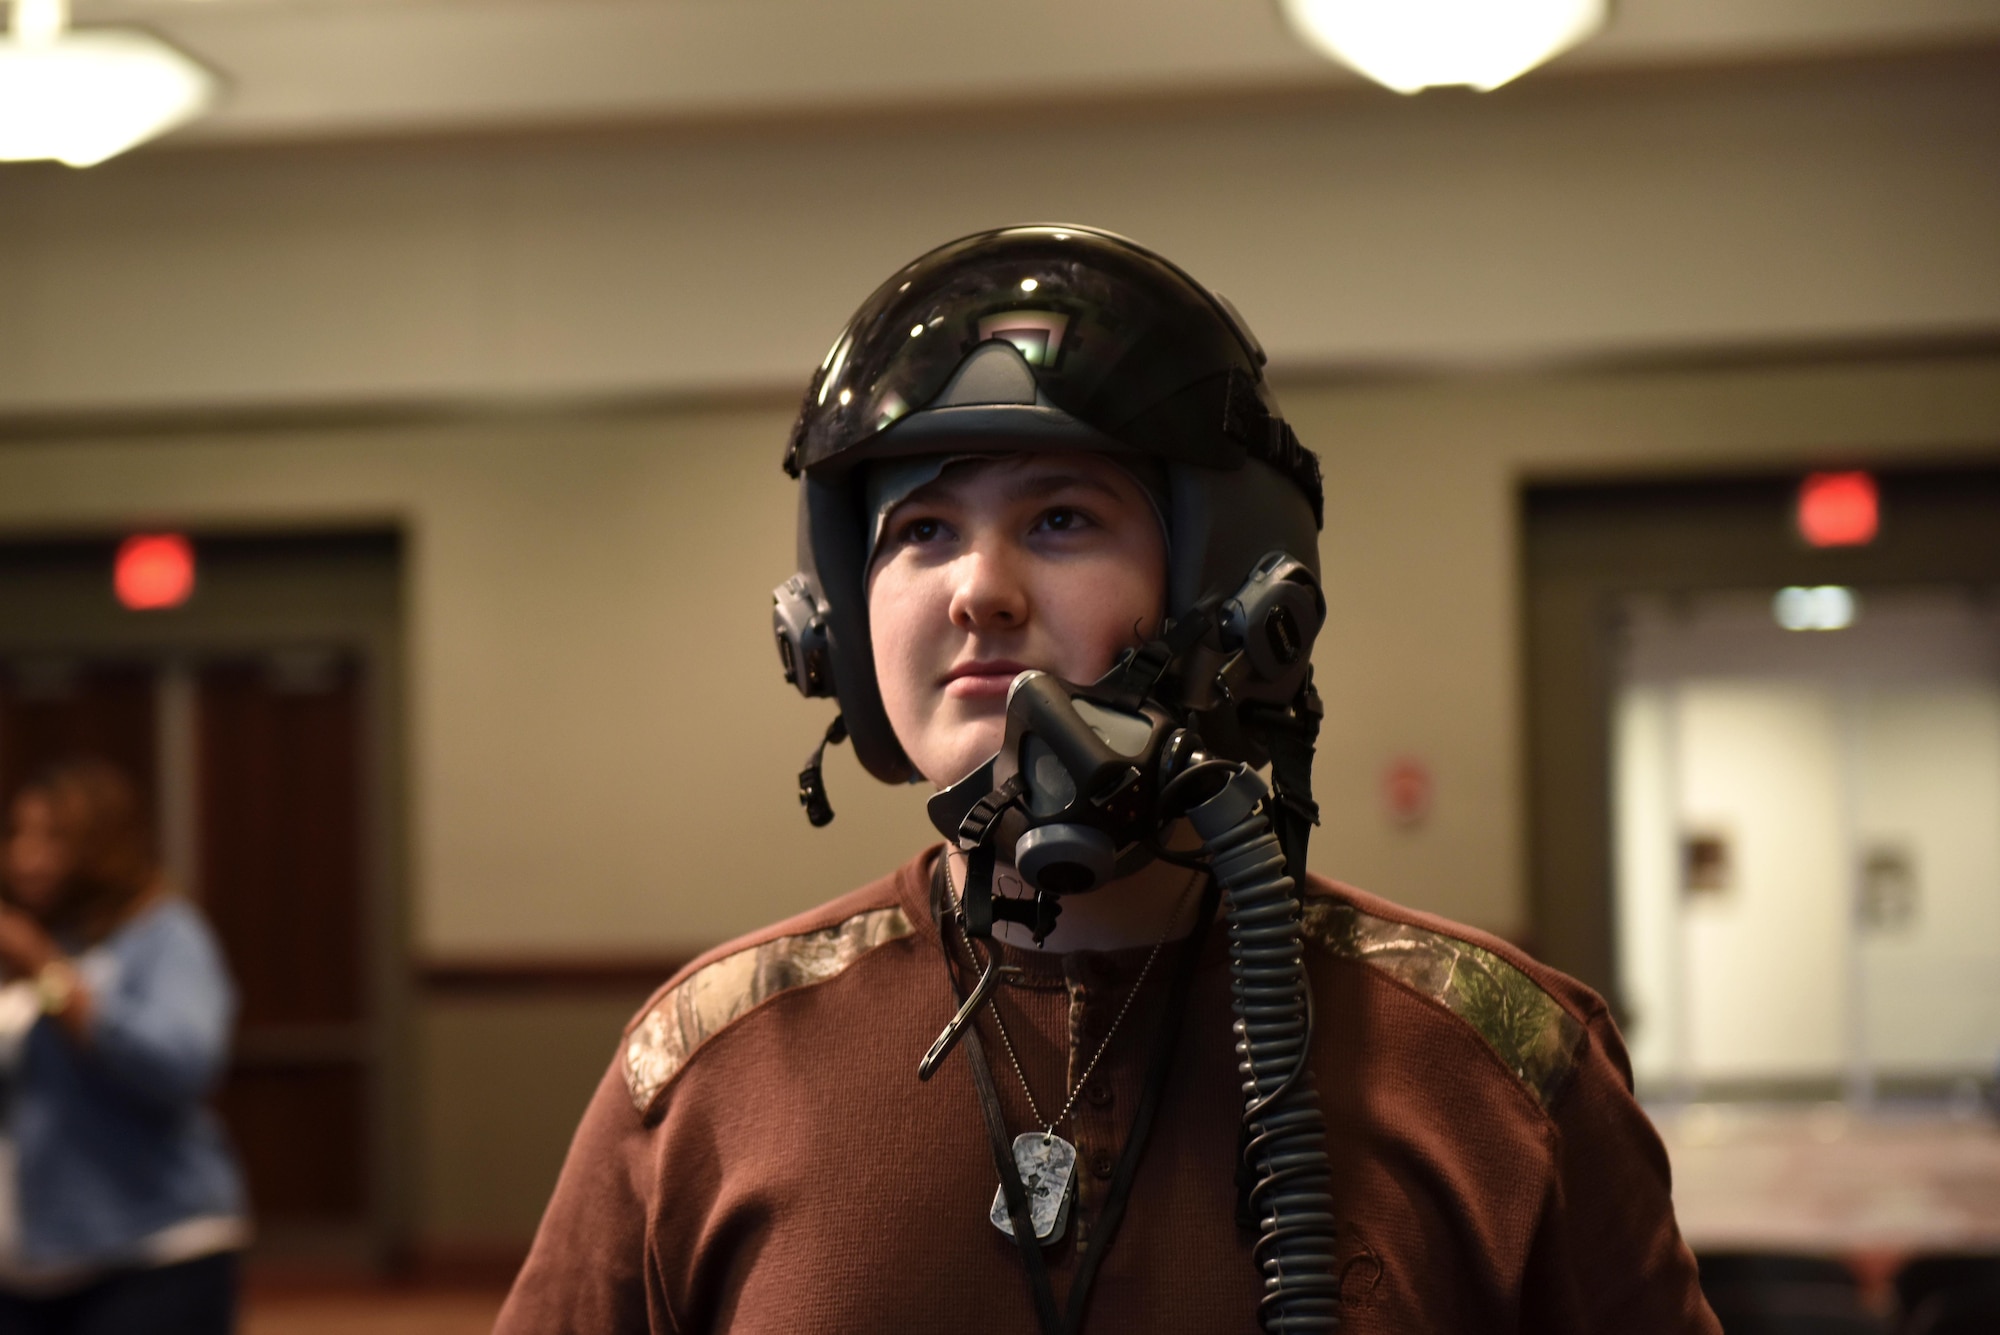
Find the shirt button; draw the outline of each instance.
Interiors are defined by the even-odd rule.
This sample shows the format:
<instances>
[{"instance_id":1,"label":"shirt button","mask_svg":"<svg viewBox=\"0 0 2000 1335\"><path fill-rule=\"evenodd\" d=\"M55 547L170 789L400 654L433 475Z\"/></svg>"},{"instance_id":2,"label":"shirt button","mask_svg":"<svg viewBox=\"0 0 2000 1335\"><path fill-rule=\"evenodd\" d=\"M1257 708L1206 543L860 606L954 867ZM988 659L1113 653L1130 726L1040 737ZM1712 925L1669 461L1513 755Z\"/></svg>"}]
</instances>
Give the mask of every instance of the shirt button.
<instances>
[{"instance_id":1,"label":"shirt button","mask_svg":"<svg viewBox=\"0 0 2000 1335\"><path fill-rule=\"evenodd\" d=\"M1091 1172L1099 1179L1110 1179L1115 1169L1115 1162L1109 1150L1100 1149L1092 1152L1090 1159Z\"/></svg>"},{"instance_id":2,"label":"shirt button","mask_svg":"<svg viewBox=\"0 0 2000 1335\"><path fill-rule=\"evenodd\" d=\"M1093 1080L1086 1087L1086 1099L1091 1106L1102 1109L1110 1106L1113 1101L1113 1093L1108 1083L1102 1080Z\"/></svg>"}]
</instances>

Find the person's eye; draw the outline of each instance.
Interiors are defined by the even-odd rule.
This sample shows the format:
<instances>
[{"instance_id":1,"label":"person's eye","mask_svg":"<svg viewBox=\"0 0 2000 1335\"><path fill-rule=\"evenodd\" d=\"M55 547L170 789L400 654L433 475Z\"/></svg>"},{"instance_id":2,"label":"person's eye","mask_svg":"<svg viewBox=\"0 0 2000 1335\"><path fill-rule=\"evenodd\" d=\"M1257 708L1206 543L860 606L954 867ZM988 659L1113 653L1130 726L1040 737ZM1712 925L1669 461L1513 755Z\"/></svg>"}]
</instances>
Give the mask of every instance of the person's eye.
<instances>
[{"instance_id":1,"label":"person's eye","mask_svg":"<svg viewBox=\"0 0 2000 1335\"><path fill-rule=\"evenodd\" d=\"M896 531L896 541L900 544L919 544L935 542L944 536L945 527L942 521L935 518L921 517L904 522Z\"/></svg>"},{"instance_id":2,"label":"person's eye","mask_svg":"<svg viewBox=\"0 0 2000 1335\"><path fill-rule=\"evenodd\" d=\"M1066 506L1055 506L1044 512L1038 521L1037 527L1046 531L1063 533L1081 531L1095 526L1095 521L1088 512L1076 507Z\"/></svg>"}]
</instances>

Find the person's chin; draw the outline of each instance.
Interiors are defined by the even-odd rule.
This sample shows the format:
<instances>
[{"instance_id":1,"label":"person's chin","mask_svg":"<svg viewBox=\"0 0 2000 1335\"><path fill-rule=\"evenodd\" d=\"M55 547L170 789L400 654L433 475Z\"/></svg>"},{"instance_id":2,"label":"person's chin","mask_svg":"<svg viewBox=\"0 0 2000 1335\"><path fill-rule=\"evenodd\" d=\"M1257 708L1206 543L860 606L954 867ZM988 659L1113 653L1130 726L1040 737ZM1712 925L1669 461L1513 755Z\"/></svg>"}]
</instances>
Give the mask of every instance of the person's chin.
<instances>
[{"instance_id":1,"label":"person's chin","mask_svg":"<svg viewBox=\"0 0 2000 1335\"><path fill-rule=\"evenodd\" d=\"M998 751L996 747L976 754L969 752L956 756L950 762L936 766L937 771L946 776L941 779L933 775L930 767L924 767L925 774L936 791L944 791L965 779L986 763Z\"/></svg>"},{"instance_id":2,"label":"person's chin","mask_svg":"<svg viewBox=\"0 0 2000 1335\"><path fill-rule=\"evenodd\" d=\"M952 776L937 786L947 787L973 772L998 752L1005 738L1004 707L988 712L988 716L967 719L954 730L947 749L948 759L934 767L926 766L924 771L934 779L937 772Z\"/></svg>"}]
</instances>

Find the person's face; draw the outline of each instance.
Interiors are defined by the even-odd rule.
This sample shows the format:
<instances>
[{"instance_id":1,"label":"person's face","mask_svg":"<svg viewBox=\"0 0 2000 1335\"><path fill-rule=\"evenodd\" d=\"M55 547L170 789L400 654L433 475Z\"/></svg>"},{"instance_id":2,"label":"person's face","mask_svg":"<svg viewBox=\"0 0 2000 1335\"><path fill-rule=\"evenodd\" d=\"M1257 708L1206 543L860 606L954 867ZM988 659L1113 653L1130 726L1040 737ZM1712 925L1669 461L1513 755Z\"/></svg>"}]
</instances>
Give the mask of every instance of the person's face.
<instances>
[{"instance_id":1,"label":"person's face","mask_svg":"<svg viewBox=\"0 0 2000 1335\"><path fill-rule=\"evenodd\" d=\"M54 907L63 885L73 866L68 846L58 830L54 809L46 796L29 792L18 797L13 806L5 849L4 872L15 902L30 912L41 916Z\"/></svg>"},{"instance_id":2,"label":"person's face","mask_svg":"<svg viewBox=\"0 0 2000 1335\"><path fill-rule=\"evenodd\" d=\"M1123 468L1094 455L1023 455L955 465L901 502L889 515L869 575L868 596L875 667L887 715L905 752L923 775L940 788L956 781L997 751L1004 738L1006 692L1018 672L1038 668L1075 683L1091 682L1109 669L1119 651L1154 635L1165 608L1166 546L1155 510L1144 489Z\"/></svg>"}]
</instances>

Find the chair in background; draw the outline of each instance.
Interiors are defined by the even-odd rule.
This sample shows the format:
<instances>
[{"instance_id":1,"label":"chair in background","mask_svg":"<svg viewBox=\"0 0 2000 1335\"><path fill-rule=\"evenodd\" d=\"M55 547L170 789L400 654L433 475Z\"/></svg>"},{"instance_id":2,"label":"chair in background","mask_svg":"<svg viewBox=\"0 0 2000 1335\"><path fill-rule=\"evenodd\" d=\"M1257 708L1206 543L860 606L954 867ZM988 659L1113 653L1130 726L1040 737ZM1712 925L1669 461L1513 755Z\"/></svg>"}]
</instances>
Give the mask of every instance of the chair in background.
<instances>
[{"instance_id":1,"label":"chair in background","mask_svg":"<svg viewBox=\"0 0 2000 1335\"><path fill-rule=\"evenodd\" d=\"M1727 1335L1887 1335L1888 1326L1866 1309L1854 1275L1845 1264L1832 1258L1782 1253L1729 1252L1706 1254L1698 1258L1703 1291Z\"/></svg>"},{"instance_id":2,"label":"chair in background","mask_svg":"<svg viewBox=\"0 0 2000 1335\"><path fill-rule=\"evenodd\" d=\"M2000 1330L2000 1285L1986 1285L1972 1288L1949 1290L1935 1295L1909 1316L1899 1328L1899 1335L1993 1335Z\"/></svg>"},{"instance_id":3,"label":"chair in background","mask_svg":"<svg viewBox=\"0 0 2000 1335\"><path fill-rule=\"evenodd\" d=\"M1902 1317L1898 1335L1993 1335L2000 1330L2000 1254L1934 1254L1913 1258L1898 1271L1894 1284Z\"/></svg>"}]
</instances>

